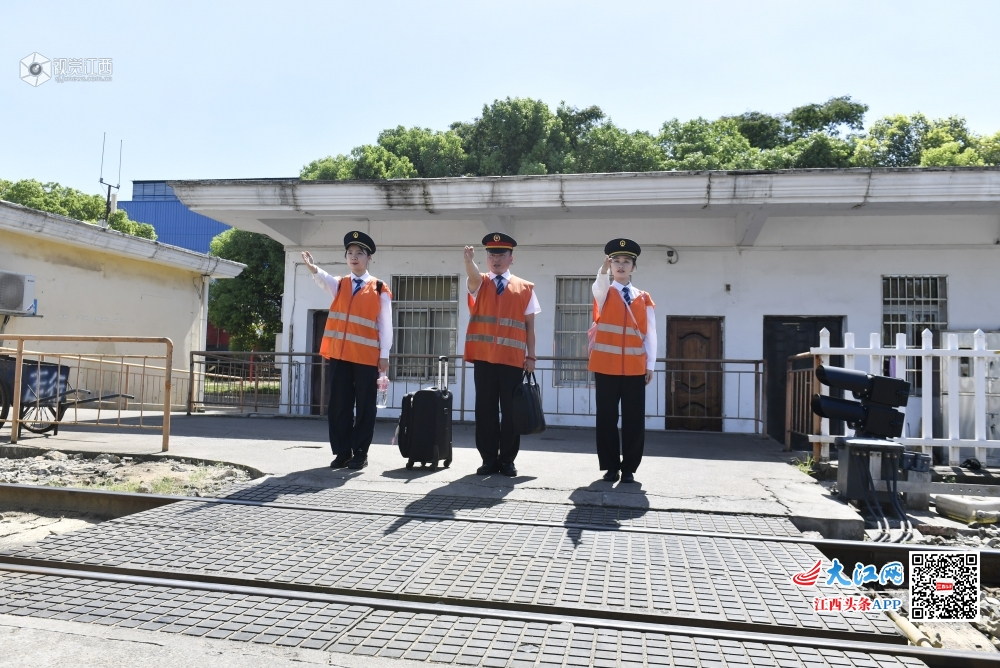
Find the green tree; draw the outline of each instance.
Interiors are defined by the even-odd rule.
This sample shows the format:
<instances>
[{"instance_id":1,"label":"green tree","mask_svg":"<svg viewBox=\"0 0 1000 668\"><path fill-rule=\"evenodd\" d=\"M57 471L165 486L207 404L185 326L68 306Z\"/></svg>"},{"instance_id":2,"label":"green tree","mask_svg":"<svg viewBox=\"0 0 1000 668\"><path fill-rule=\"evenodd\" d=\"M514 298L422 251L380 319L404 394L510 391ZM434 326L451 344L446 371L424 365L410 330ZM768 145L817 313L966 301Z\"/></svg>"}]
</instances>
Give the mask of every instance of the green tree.
<instances>
[{"instance_id":1,"label":"green tree","mask_svg":"<svg viewBox=\"0 0 1000 668\"><path fill-rule=\"evenodd\" d=\"M845 126L850 129L859 131L864 129L863 120L869 106L852 100L849 96L831 98L823 104L809 104L794 108L785 117L788 127L788 135L791 141L819 132L834 136L839 136L840 128Z\"/></svg>"},{"instance_id":2,"label":"green tree","mask_svg":"<svg viewBox=\"0 0 1000 668\"><path fill-rule=\"evenodd\" d=\"M214 237L209 254L248 265L237 278L213 282L210 288L209 305L209 319L214 325L231 333L230 349L238 350L274 351L275 334L281 331L281 301L284 285L284 251L281 244L261 234L231 228Z\"/></svg>"},{"instance_id":3,"label":"green tree","mask_svg":"<svg viewBox=\"0 0 1000 668\"><path fill-rule=\"evenodd\" d=\"M23 205L34 209L65 216L78 220L92 223L104 218L106 207L106 199L100 195L89 195L73 188L64 187L57 183L42 183L31 178L14 182L0 180L0 199ZM156 233L152 225L130 221L124 209L111 213L108 222L108 227L130 235L152 240L156 240Z\"/></svg>"},{"instance_id":4,"label":"green tree","mask_svg":"<svg viewBox=\"0 0 1000 668\"><path fill-rule=\"evenodd\" d=\"M980 138L977 143L976 150L986 165L1000 165L1000 131L993 135Z\"/></svg>"},{"instance_id":5,"label":"green tree","mask_svg":"<svg viewBox=\"0 0 1000 668\"><path fill-rule=\"evenodd\" d=\"M731 119L709 121L700 117L683 123L675 119L663 123L658 139L666 155L665 168L672 170L735 170L759 168L760 154L739 131L737 122Z\"/></svg>"},{"instance_id":6,"label":"green tree","mask_svg":"<svg viewBox=\"0 0 1000 668\"><path fill-rule=\"evenodd\" d=\"M542 174L560 172L570 142L562 131L560 120L542 100L509 97L504 100L496 100L490 105L484 105L482 115L471 123L455 123L451 127L462 139L465 152L468 156L467 172L477 175L519 175Z\"/></svg>"},{"instance_id":7,"label":"green tree","mask_svg":"<svg viewBox=\"0 0 1000 668\"><path fill-rule=\"evenodd\" d=\"M752 147L763 150L771 149L788 144L785 129L786 124L783 117L759 112L746 112L738 116L724 117L720 120L732 120L736 123L738 131L746 138Z\"/></svg>"},{"instance_id":8,"label":"green tree","mask_svg":"<svg viewBox=\"0 0 1000 668\"><path fill-rule=\"evenodd\" d=\"M120 209L111 213L108 218L108 227L123 233L134 236L151 240L156 240L157 236L154 227L150 224L133 221L129 219L126 211Z\"/></svg>"},{"instance_id":9,"label":"green tree","mask_svg":"<svg viewBox=\"0 0 1000 668\"><path fill-rule=\"evenodd\" d=\"M853 160L856 165L874 167L902 167L919 165L922 149L922 140L930 128L930 121L922 114L918 113L911 116L901 114L885 117L874 122L868 130L867 136L858 142Z\"/></svg>"},{"instance_id":10,"label":"green tree","mask_svg":"<svg viewBox=\"0 0 1000 668\"><path fill-rule=\"evenodd\" d=\"M609 172L644 172L664 169L665 153L651 133L640 131L630 133L609 121L586 132L579 140L575 151L578 171L584 173Z\"/></svg>"},{"instance_id":11,"label":"green tree","mask_svg":"<svg viewBox=\"0 0 1000 668\"><path fill-rule=\"evenodd\" d=\"M561 102L555 113L541 100L509 97L484 106L481 115L469 122L455 122L444 133L425 128L400 126L380 132L376 144L357 147L348 155L331 156L311 162L301 170L302 179L374 179L470 175L477 176L665 170L715 170L927 166L1000 164L1000 133L984 138L971 131L963 118L957 116L931 121L922 114L888 116L874 122L864 134L864 117L869 107L845 95L819 103L802 105L780 114L752 111L711 121L703 118L666 121L656 136L642 131L630 132L614 125L597 105L580 109Z\"/></svg>"},{"instance_id":12,"label":"green tree","mask_svg":"<svg viewBox=\"0 0 1000 668\"><path fill-rule=\"evenodd\" d=\"M343 180L355 178L354 173L355 160L350 157L342 155L330 156L314 161L303 167L300 173L300 178L307 180Z\"/></svg>"},{"instance_id":13,"label":"green tree","mask_svg":"<svg viewBox=\"0 0 1000 668\"><path fill-rule=\"evenodd\" d=\"M88 222L93 222L103 217L105 210L105 199L99 195L88 195L75 189L63 187L57 183L42 183L33 179L25 179L12 183L6 180L2 198L8 201L39 210L57 214Z\"/></svg>"},{"instance_id":14,"label":"green tree","mask_svg":"<svg viewBox=\"0 0 1000 668\"><path fill-rule=\"evenodd\" d=\"M768 169L838 168L851 167L854 150L854 143L822 132L815 132L809 135L795 140L788 144L769 149L761 152L759 165L763 168Z\"/></svg>"},{"instance_id":15,"label":"green tree","mask_svg":"<svg viewBox=\"0 0 1000 668\"><path fill-rule=\"evenodd\" d=\"M407 129L403 125L396 128L385 130L379 134L377 143L394 155L408 159L420 177L433 178L464 175L467 157L463 148L461 137L453 131L437 132L424 128L415 127Z\"/></svg>"},{"instance_id":16,"label":"green tree","mask_svg":"<svg viewBox=\"0 0 1000 668\"><path fill-rule=\"evenodd\" d=\"M408 178L417 176L417 171L408 158L397 156L381 146L375 145L363 145L352 150L352 157L354 161L354 178L361 179L373 179L378 180Z\"/></svg>"}]
</instances>

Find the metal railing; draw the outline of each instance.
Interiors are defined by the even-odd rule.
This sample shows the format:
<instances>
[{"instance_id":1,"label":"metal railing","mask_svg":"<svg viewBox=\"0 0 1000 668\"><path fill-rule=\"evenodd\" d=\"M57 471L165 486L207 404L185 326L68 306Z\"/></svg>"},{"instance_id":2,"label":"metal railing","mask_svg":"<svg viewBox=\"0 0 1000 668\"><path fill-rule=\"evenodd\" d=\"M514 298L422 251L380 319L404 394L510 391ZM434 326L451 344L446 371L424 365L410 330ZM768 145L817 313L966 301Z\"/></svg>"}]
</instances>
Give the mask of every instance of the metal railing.
<instances>
[{"instance_id":1,"label":"metal railing","mask_svg":"<svg viewBox=\"0 0 1000 668\"><path fill-rule=\"evenodd\" d=\"M169 338L159 337L42 335L4 334L4 341L16 341L15 348L0 348L0 357L0 428L9 419L11 428L10 443L17 444L23 428L35 433L58 432L59 426L65 424L159 429L162 434L162 452L169 449L170 414L174 391L172 373L173 344ZM25 349L25 341L47 344L72 343L152 344L165 346L163 355L32 351ZM147 413L158 408L161 424L150 424Z\"/></svg>"},{"instance_id":2,"label":"metal railing","mask_svg":"<svg viewBox=\"0 0 1000 668\"><path fill-rule=\"evenodd\" d=\"M786 370L785 450L791 450L795 436L806 438L810 435L820 433L820 418L811 411L811 396L819 392L819 383L815 376L815 368L819 365L818 358L807 352L788 357ZM807 367L802 365L808 363Z\"/></svg>"},{"instance_id":3,"label":"metal railing","mask_svg":"<svg viewBox=\"0 0 1000 668\"><path fill-rule=\"evenodd\" d=\"M212 410L320 416L326 415L329 396L330 362L316 353L270 353L194 351L190 355L188 413ZM766 372L764 360L702 360L659 358L646 393L647 428L660 429L698 429L766 434ZM586 370L586 358L547 357L538 357L535 374L540 385L544 410L550 425L592 426L596 412L596 398L591 374L584 374L587 380L565 383L566 369L576 367ZM382 417L397 417L403 395L435 384L436 354L390 355L390 387L387 407L379 411ZM450 355L448 387L454 394L454 417L461 422L474 419L475 393L472 363L467 363L458 355Z\"/></svg>"}]
</instances>

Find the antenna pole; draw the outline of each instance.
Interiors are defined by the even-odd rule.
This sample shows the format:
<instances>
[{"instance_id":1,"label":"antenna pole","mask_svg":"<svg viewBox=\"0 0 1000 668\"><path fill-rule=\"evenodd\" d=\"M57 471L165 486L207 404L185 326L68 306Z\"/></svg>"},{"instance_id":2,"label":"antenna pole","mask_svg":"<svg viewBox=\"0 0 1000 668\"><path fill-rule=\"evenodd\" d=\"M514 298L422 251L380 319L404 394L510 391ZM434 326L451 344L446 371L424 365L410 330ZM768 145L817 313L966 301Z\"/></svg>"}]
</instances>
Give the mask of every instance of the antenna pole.
<instances>
[{"instance_id":1,"label":"antenna pole","mask_svg":"<svg viewBox=\"0 0 1000 668\"><path fill-rule=\"evenodd\" d=\"M106 132L104 132L102 142L101 175L99 181L103 186L107 186L106 206L105 215L105 220L108 221L110 214L110 192L113 187L116 190L120 188L121 158L122 156L123 140L120 140L119 169L118 180L117 186L103 180L103 166L106 142Z\"/></svg>"},{"instance_id":2,"label":"antenna pole","mask_svg":"<svg viewBox=\"0 0 1000 668\"><path fill-rule=\"evenodd\" d=\"M123 144L123 140L120 140L120 145L119 166L119 170L117 183L116 188L117 190L120 186L121 163Z\"/></svg>"},{"instance_id":3,"label":"antenna pole","mask_svg":"<svg viewBox=\"0 0 1000 668\"><path fill-rule=\"evenodd\" d=\"M100 181L103 185L103 165L105 149L106 139L106 133L104 131L102 141L102 151L101 166Z\"/></svg>"}]
</instances>

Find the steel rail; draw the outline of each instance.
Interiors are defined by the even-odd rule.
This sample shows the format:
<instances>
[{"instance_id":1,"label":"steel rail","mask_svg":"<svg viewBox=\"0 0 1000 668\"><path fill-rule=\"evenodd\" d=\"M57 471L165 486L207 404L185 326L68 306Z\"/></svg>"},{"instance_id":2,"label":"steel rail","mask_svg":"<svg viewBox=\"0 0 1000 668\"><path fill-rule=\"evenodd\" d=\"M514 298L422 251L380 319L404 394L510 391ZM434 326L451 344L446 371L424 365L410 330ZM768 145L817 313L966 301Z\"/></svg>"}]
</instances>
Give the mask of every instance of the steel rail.
<instances>
[{"instance_id":1,"label":"steel rail","mask_svg":"<svg viewBox=\"0 0 1000 668\"><path fill-rule=\"evenodd\" d=\"M922 661L930 668L1000 668L1000 654L943 650L882 642L863 640L856 634L848 639L735 630L665 623L658 623L582 616L576 608L573 614L498 609L480 606L460 606L453 603L406 601L372 597L369 593L348 596L271 586L255 586L207 582L149 575L131 575L33 565L1 564L0 571L120 583L281 598L412 612L419 614L470 616L528 622L606 628L623 631L677 635L741 642L805 647L845 652L908 657Z\"/></svg>"},{"instance_id":2,"label":"steel rail","mask_svg":"<svg viewBox=\"0 0 1000 668\"><path fill-rule=\"evenodd\" d=\"M440 614L468 615L468 609L490 610L494 616L501 611L536 614L555 614L559 610L572 610L574 616L593 620L653 624L683 625L750 633L766 633L775 625L702 617L636 612L625 609L607 609L553 606L505 601L485 601L390 592L367 591L360 593L350 588L259 580L255 578L215 574L193 571L138 568L0 555L0 571L14 565L27 568L58 569L75 573L100 573L110 576L133 577L154 577L179 582L224 586L253 587L263 586L291 594L311 593L338 596L345 600L356 601L359 597L380 603L363 603L372 607L408 610L412 607L397 608L395 604L420 605L446 605L448 611ZM831 638L844 640L871 639L877 638L888 644L907 643L905 636L833 629L780 626L786 635Z\"/></svg>"},{"instance_id":3,"label":"steel rail","mask_svg":"<svg viewBox=\"0 0 1000 668\"><path fill-rule=\"evenodd\" d=\"M34 507L91 512L107 516L118 517L182 501L210 504L222 504L341 514L374 516L542 527L586 531L610 531L631 533L807 545L813 546L830 559L837 558L846 563L862 562L879 567L893 561L908 563L909 552L967 551L956 547L932 545L919 545L772 535L698 531L687 529L670 529L616 525L489 517L460 517L444 514L257 501L223 498L174 496L66 488L59 488L5 483L0 485L0 501L10 503L18 498L29 499ZM979 549L982 585L1000 586L1000 549ZM110 509L120 503L124 512L116 514Z\"/></svg>"}]
</instances>

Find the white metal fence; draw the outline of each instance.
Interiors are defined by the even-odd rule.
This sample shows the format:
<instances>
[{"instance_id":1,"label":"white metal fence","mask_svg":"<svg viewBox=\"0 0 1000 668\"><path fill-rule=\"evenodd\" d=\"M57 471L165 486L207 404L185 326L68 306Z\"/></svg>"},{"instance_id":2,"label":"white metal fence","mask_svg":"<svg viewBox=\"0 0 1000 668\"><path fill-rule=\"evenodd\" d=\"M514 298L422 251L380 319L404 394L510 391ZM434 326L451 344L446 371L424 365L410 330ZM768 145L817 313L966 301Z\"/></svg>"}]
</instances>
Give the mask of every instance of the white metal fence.
<instances>
[{"instance_id":1,"label":"white metal fence","mask_svg":"<svg viewBox=\"0 0 1000 668\"><path fill-rule=\"evenodd\" d=\"M810 349L810 354L819 357L819 363L828 365L831 356L844 356L844 368L855 369L859 361L866 361L868 373L883 374L887 360L889 375L906 380L908 367L916 371L913 375L919 394L913 391L906 412L907 418L903 435L897 442L925 452L936 446L947 448L949 465L958 465L962 461L961 448L973 448L976 458L985 464L988 450L1000 448L1000 436L995 427L997 417L988 404L987 398L1000 392L1000 350L986 350L986 334L981 329L974 332L972 349L959 349L957 333L946 334L943 348L933 348L933 333L928 329L922 331L922 348L907 348L905 333L897 333L894 348L883 347L880 334L871 334L868 348L855 347L854 334L845 333L843 348L830 348L830 333L824 328L820 334L820 346ZM960 381L963 375L963 366L972 377L972 419L964 421L972 429L962 427ZM820 423L820 434L809 436L809 441L820 446L820 459L829 459L829 445L837 437L830 435L830 420L823 418ZM935 405L935 359L939 360L940 386L952 389L944 395L938 410ZM827 394L830 389L822 385L822 393Z\"/></svg>"},{"instance_id":2,"label":"white metal fence","mask_svg":"<svg viewBox=\"0 0 1000 668\"><path fill-rule=\"evenodd\" d=\"M193 351L190 356L188 413L210 410L325 416L329 397L329 362L316 353L269 353ZM650 429L688 429L766 434L766 370L764 360L710 360L658 358L646 395L646 426ZM586 358L563 358L540 356L535 373L541 389L543 409L551 426L593 426L596 412L595 390L586 368ZM390 354L390 387L387 408L378 410L381 417L398 417L403 395L434 384L438 355ZM454 395L454 418L461 421L474 420L475 390L473 363L464 363L461 356L451 355L448 385ZM580 381L566 384L564 372L569 365L584 369Z\"/></svg>"}]
</instances>

